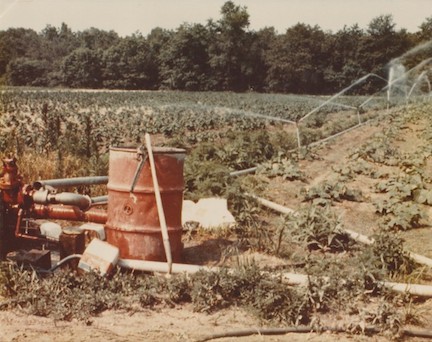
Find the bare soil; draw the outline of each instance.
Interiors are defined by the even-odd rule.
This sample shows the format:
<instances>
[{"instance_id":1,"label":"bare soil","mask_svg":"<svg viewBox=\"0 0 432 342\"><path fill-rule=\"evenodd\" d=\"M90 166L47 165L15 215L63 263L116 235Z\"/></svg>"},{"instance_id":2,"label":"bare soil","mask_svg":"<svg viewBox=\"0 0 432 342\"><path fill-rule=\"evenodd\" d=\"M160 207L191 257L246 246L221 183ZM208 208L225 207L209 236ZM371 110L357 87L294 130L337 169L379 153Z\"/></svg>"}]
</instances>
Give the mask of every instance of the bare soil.
<instances>
[{"instance_id":1,"label":"bare soil","mask_svg":"<svg viewBox=\"0 0 432 342\"><path fill-rule=\"evenodd\" d=\"M0 342L12 341L16 342L29 341L35 342L54 341L65 342L96 341L195 341L210 334L235 330L261 327L261 322L241 309L232 309L220 311L214 314L195 313L189 305L179 307L144 310L134 313L107 311L93 319L91 326L77 321L68 322L39 317L31 316L20 310L0 311ZM306 174L307 182L286 182L279 179L269 181L266 197L275 202L295 209L299 208L299 188L303 187L307 188L329 179L335 178L334 166L346 164L353 149L367 142L377 132L385 128L385 124L362 126L321 146L316 151L320 158L300 162L301 169ZM377 217L370 202L343 202L334 204L346 227L366 235L372 234L377 225ZM324 333L310 333L306 334L291 334L272 336L254 336L218 339L218 341L333 341L387 341L388 337L382 335L372 336ZM223 252L233 241L217 239L186 241L185 262L211 265L219 265L225 262ZM404 233L407 249L432 258L432 232L428 221L423 228L409 231ZM418 131L421 127L421 123L407 127L402 140L398 142L398 148L408 152L423 142L418 136ZM372 182L368 177L359 176L347 184L355 188L361 189L366 199L377 195L372 191ZM428 299L414 309L423 317L423 328L432 329L432 301ZM244 256L252 258L262 265L283 265L286 261L271 256L249 252ZM344 321L344 317L327 317L328 325L336 324ZM411 338L412 341L422 341L418 338ZM397 172L390 168L388 172Z\"/></svg>"}]
</instances>

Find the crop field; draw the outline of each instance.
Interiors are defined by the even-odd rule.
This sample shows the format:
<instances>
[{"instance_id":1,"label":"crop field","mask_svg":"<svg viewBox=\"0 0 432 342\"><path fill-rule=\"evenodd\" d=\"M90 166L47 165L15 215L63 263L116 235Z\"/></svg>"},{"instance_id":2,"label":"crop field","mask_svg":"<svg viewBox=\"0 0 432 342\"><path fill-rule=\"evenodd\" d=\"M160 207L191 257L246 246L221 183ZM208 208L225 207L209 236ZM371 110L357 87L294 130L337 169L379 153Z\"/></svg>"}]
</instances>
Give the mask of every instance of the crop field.
<instances>
[{"instance_id":1,"label":"crop field","mask_svg":"<svg viewBox=\"0 0 432 342\"><path fill-rule=\"evenodd\" d=\"M43 179L107 174L108 148L114 145L141 146L145 133L151 133L154 145L186 148L185 198L196 200L207 197L227 197L230 210L236 218L236 226L208 231L196 226L184 227L184 263L221 267L219 271L166 277L117 271L110 280L91 273L80 277L64 270L42 278L31 270L23 270L5 262L0 265L0 319L12 322L18 314L30 327L25 336L8 328L8 336L24 341L38 337L40 320L53 319L62 329L52 327L43 333L66 341L71 334L79 340L89 339L119 341L136 339L197 341L212 333L226 332L228 326L233 329L306 326L315 331L344 331L342 337L323 333L318 340L331 341L335 339L365 341L371 333L378 342L401 338L421 329L432 329L430 297L415 292L395 291L390 283L432 285L432 269L412 254L432 258L432 144L432 102L429 96L389 105L385 95L328 97L261 94L161 92L72 91L10 88L0 92L0 152L16 154L25 182ZM268 209L260 199L266 199L293 210L291 215ZM294 286L288 275L293 273L308 276L303 286ZM374 243L362 243L352 238L352 232L368 236ZM235 341L268 341L261 336L240 338ZM254 172L233 177L233 172L254 167ZM94 194L104 194L104 187L97 187ZM278 340L294 340L289 333Z\"/></svg>"},{"instance_id":2,"label":"crop field","mask_svg":"<svg viewBox=\"0 0 432 342\"><path fill-rule=\"evenodd\" d=\"M252 94L175 92L98 92L49 90L28 90L11 88L0 93L0 102L2 135L0 141L1 151L16 151L18 155L25 151L29 151L39 154L60 153L78 157L97 158L108 151L109 146L140 144L143 136L147 133L161 137L160 141L165 144L175 143L186 148L192 148L203 143L222 143L232 135L262 132L267 137L281 135L283 148L295 148L300 144L304 146L366 120L377 110L386 107L386 99L378 96L369 101L367 97L345 96L328 103L328 98L308 96ZM229 167L235 170L254 165L258 161L255 156L248 160L238 160L233 156L227 156ZM299 141L295 131L298 125L299 131ZM302 117L310 114L303 122Z\"/></svg>"}]
</instances>

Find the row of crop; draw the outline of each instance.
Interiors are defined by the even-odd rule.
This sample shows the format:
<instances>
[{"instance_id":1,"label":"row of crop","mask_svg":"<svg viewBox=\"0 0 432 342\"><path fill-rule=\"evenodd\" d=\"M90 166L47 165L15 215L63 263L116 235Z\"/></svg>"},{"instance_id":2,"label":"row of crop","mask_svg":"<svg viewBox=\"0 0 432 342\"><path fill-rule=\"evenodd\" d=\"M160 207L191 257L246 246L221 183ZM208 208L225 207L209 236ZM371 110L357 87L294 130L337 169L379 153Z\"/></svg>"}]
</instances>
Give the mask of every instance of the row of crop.
<instances>
[{"instance_id":1,"label":"row of crop","mask_svg":"<svg viewBox=\"0 0 432 342\"><path fill-rule=\"evenodd\" d=\"M228 131L241 132L253 131L274 125L282 130L283 124L277 122L278 118L286 120L297 120L305 113L316 107L323 100L316 97L262 94L202 93L152 92L83 92L10 90L0 93L1 118L0 122L2 133L0 144L1 150L15 150L20 154L26 147L43 154L61 149L65 152L79 156L88 157L105 153L111 145L139 145L145 133L161 134L168 138L180 139L189 146L208 141L212 142L226 136ZM347 128L357 123L358 115L339 106L328 105L322 108L301 125L298 144L304 146ZM360 98L346 97L345 102L358 102ZM288 128L288 134L295 135L295 127ZM238 160L236 164L240 167L245 162Z\"/></svg>"}]
</instances>

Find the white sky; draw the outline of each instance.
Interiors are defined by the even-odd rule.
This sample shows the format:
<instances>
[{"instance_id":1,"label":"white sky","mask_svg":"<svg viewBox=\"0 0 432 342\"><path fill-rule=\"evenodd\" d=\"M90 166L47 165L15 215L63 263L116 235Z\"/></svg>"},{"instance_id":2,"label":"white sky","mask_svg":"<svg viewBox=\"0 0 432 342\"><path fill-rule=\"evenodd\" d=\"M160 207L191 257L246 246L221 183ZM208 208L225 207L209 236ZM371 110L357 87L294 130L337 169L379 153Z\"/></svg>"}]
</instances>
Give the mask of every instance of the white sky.
<instances>
[{"instance_id":1,"label":"white sky","mask_svg":"<svg viewBox=\"0 0 432 342\"><path fill-rule=\"evenodd\" d=\"M74 31L95 27L106 30L113 30L123 36L139 31L146 36L152 28L159 27L173 30L183 23L206 23L209 18L220 19L220 9L226 0L0 0L0 31L12 27L20 27L31 28L39 32L48 24L59 27L63 21ZM280 33L284 33L286 29L300 22L312 25L318 25L324 30L331 30L335 32L343 27L358 23L361 28L366 28L371 19L384 14L392 14L398 29L405 28L411 32L417 31L419 26L427 18L432 16L432 0L233 0L238 5L246 6L250 17L250 28L256 30L271 25Z\"/></svg>"}]
</instances>

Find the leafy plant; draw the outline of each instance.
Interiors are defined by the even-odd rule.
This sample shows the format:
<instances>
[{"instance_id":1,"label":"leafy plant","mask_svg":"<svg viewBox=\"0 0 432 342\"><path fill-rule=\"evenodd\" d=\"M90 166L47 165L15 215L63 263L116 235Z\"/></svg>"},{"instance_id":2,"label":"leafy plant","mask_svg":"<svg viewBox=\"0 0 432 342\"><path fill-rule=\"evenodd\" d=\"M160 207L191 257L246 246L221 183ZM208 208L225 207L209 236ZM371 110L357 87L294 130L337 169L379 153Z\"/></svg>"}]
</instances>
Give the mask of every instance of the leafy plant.
<instances>
[{"instance_id":1,"label":"leafy plant","mask_svg":"<svg viewBox=\"0 0 432 342\"><path fill-rule=\"evenodd\" d=\"M317 250L335 252L339 252L348 250L351 244L350 240L346 233L343 232L341 224L334 212L332 212L329 206L324 207L313 205L303 207L297 215L288 216L285 223L289 228L294 239L304 245L310 250Z\"/></svg>"},{"instance_id":2,"label":"leafy plant","mask_svg":"<svg viewBox=\"0 0 432 342\"><path fill-rule=\"evenodd\" d=\"M356 160L359 158L381 164L389 165L390 166L398 164L399 153L395 147L391 145L391 144L385 135L381 134L377 134L373 139L360 147L353 152L350 156L351 159Z\"/></svg>"},{"instance_id":3,"label":"leafy plant","mask_svg":"<svg viewBox=\"0 0 432 342\"><path fill-rule=\"evenodd\" d=\"M375 269L383 272L392 276L398 274L410 274L414 268L414 264L404 249L403 239L396 234L387 232L380 232L372 236L375 242L364 249L364 255L370 254L373 258L370 258L367 266L372 271Z\"/></svg>"},{"instance_id":4,"label":"leafy plant","mask_svg":"<svg viewBox=\"0 0 432 342\"><path fill-rule=\"evenodd\" d=\"M275 177L280 177L285 180L293 181L294 180L298 180L305 181L305 175L300 169L297 162L292 159L285 157L283 153L279 153L277 157L267 162L260 164L257 170L257 174L262 174L270 178Z\"/></svg>"},{"instance_id":5,"label":"leafy plant","mask_svg":"<svg viewBox=\"0 0 432 342\"><path fill-rule=\"evenodd\" d=\"M303 201L310 201L316 204L325 205L334 201L339 202L343 200L356 201L360 202L364 199L360 190L351 189L346 186L343 182L337 180L335 181L324 181L319 184L318 185L307 190L302 188L301 194L303 197Z\"/></svg>"}]
</instances>

